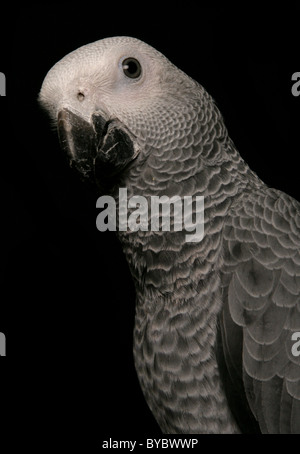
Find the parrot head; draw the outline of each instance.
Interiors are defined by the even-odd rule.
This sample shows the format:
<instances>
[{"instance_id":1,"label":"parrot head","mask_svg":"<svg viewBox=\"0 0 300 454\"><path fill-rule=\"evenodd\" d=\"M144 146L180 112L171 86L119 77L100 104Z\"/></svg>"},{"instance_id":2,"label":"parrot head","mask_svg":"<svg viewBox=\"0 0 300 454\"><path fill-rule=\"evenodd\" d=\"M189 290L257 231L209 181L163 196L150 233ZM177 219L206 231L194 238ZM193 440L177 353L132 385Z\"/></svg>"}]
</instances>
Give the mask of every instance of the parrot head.
<instances>
[{"instance_id":1,"label":"parrot head","mask_svg":"<svg viewBox=\"0 0 300 454\"><path fill-rule=\"evenodd\" d=\"M39 95L39 101L47 111L57 127L61 148L66 151L71 163L80 173L83 179L93 180L102 188L116 183L124 174L128 175L137 162L141 163L147 161L151 153L160 159L162 153L182 145L193 128L193 122L200 111L193 106L205 103L205 92L200 85L176 67L162 54L138 39L126 37L114 37L100 40L81 47L67 55L52 67L46 76Z\"/></svg>"}]
</instances>

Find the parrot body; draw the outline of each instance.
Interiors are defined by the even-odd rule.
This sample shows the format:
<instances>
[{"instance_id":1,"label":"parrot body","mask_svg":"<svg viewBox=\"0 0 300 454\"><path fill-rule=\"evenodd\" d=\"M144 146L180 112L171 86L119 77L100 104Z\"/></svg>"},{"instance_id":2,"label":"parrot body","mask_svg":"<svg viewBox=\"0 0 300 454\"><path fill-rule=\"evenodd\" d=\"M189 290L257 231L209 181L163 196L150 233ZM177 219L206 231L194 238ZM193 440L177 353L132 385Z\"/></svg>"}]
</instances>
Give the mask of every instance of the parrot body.
<instances>
[{"instance_id":1,"label":"parrot body","mask_svg":"<svg viewBox=\"0 0 300 454\"><path fill-rule=\"evenodd\" d=\"M118 230L118 234L136 287L136 313L134 333L134 359L139 381L149 406L164 433L177 434L216 433L300 433L300 358L292 354L292 335L300 330L300 207L298 202L281 192L267 187L242 159L229 136L218 108L204 88L173 65L160 53L137 39L125 37L104 39L80 48L66 56L49 71L41 88L40 101L57 125L61 144L68 154L72 165L88 182L93 181L102 193L109 193L115 198L118 208L118 188L127 187L129 197L139 195L149 200L153 196L204 196L204 238L198 242L186 242L186 231Z\"/></svg>"}]
</instances>

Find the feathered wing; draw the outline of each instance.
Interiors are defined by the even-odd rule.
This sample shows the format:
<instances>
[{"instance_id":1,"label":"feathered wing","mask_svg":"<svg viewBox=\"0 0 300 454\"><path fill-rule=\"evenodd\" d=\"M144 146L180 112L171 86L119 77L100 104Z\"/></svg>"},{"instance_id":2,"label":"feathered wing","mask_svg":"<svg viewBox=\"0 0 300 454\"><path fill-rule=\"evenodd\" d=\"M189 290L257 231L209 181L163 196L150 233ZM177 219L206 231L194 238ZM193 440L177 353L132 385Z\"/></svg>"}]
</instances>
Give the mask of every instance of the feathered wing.
<instances>
[{"instance_id":1,"label":"feathered wing","mask_svg":"<svg viewBox=\"0 0 300 454\"><path fill-rule=\"evenodd\" d=\"M259 191L245 192L232 209L225 222L223 242L222 292L223 308L219 321L219 340L217 348L217 357L229 403L243 431L255 432L259 425L260 431L264 433L300 433L300 357L292 354L293 332L300 332L300 204L293 199L280 191L264 188Z\"/></svg>"}]
</instances>

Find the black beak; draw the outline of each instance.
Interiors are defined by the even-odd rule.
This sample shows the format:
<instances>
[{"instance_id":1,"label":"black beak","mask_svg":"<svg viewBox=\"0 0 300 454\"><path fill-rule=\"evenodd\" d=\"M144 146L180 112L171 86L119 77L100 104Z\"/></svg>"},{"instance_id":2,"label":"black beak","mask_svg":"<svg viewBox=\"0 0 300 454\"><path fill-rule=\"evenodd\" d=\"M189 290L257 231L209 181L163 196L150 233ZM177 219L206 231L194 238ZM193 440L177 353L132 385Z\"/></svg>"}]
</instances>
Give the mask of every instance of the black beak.
<instances>
[{"instance_id":1,"label":"black beak","mask_svg":"<svg viewBox=\"0 0 300 454\"><path fill-rule=\"evenodd\" d=\"M67 109L59 111L57 124L59 140L62 148L66 153L70 160L70 165L79 172L83 180L88 180L90 183L95 184L102 189L108 189L117 184L124 170L138 154L137 148L134 144L135 138L118 119L107 120L98 114L93 114L91 124L79 116Z\"/></svg>"}]
</instances>

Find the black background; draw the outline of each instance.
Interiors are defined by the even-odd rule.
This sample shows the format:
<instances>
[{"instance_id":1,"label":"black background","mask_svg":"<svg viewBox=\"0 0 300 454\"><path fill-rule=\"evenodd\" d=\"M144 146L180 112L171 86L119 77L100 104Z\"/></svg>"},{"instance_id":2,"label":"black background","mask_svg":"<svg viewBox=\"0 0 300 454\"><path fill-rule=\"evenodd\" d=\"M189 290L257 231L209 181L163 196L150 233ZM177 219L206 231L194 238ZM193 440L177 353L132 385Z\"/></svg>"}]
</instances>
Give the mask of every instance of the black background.
<instances>
[{"instance_id":1,"label":"black background","mask_svg":"<svg viewBox=\"0 0 300 454\"><path fill-rule=\"evenodd\" d=\"M278 188L300 200L298 155L300 150L299 124L300 99L291 95L291 75L300 69L298 37L300 7L295 5L265 9L244 6L235 8L196 6L196 2L169 5L150 3L131 4L85 3L18 6L7 11L2 18L7 27L1 34L1 53L0 70L7 75L7 96L0 98L1 123L2 187L1 209L3 281L1 285L0 330L7 335L7 357L1 363L1 375L6 391L4 411L7 429L16 422L33 427L25 436L46 432L45 441L62 433L66 442L81 440L100 446L102 440L111 437L127 439L142 439L145 435L160 437L161 433L144 400L135 374L132 355L132 334L134 319L134 291L128 269L115 236L110 232L101 233L96 230L96 197L74 175L60 149L56 134L37 102L38 93L47 71L67 53L82 45L108 36L129 35L145 41L165 54L170 60L203 85L215 99L223 115L231 137L245 160L269 186Z\"/></svg>"}]
</instances>

